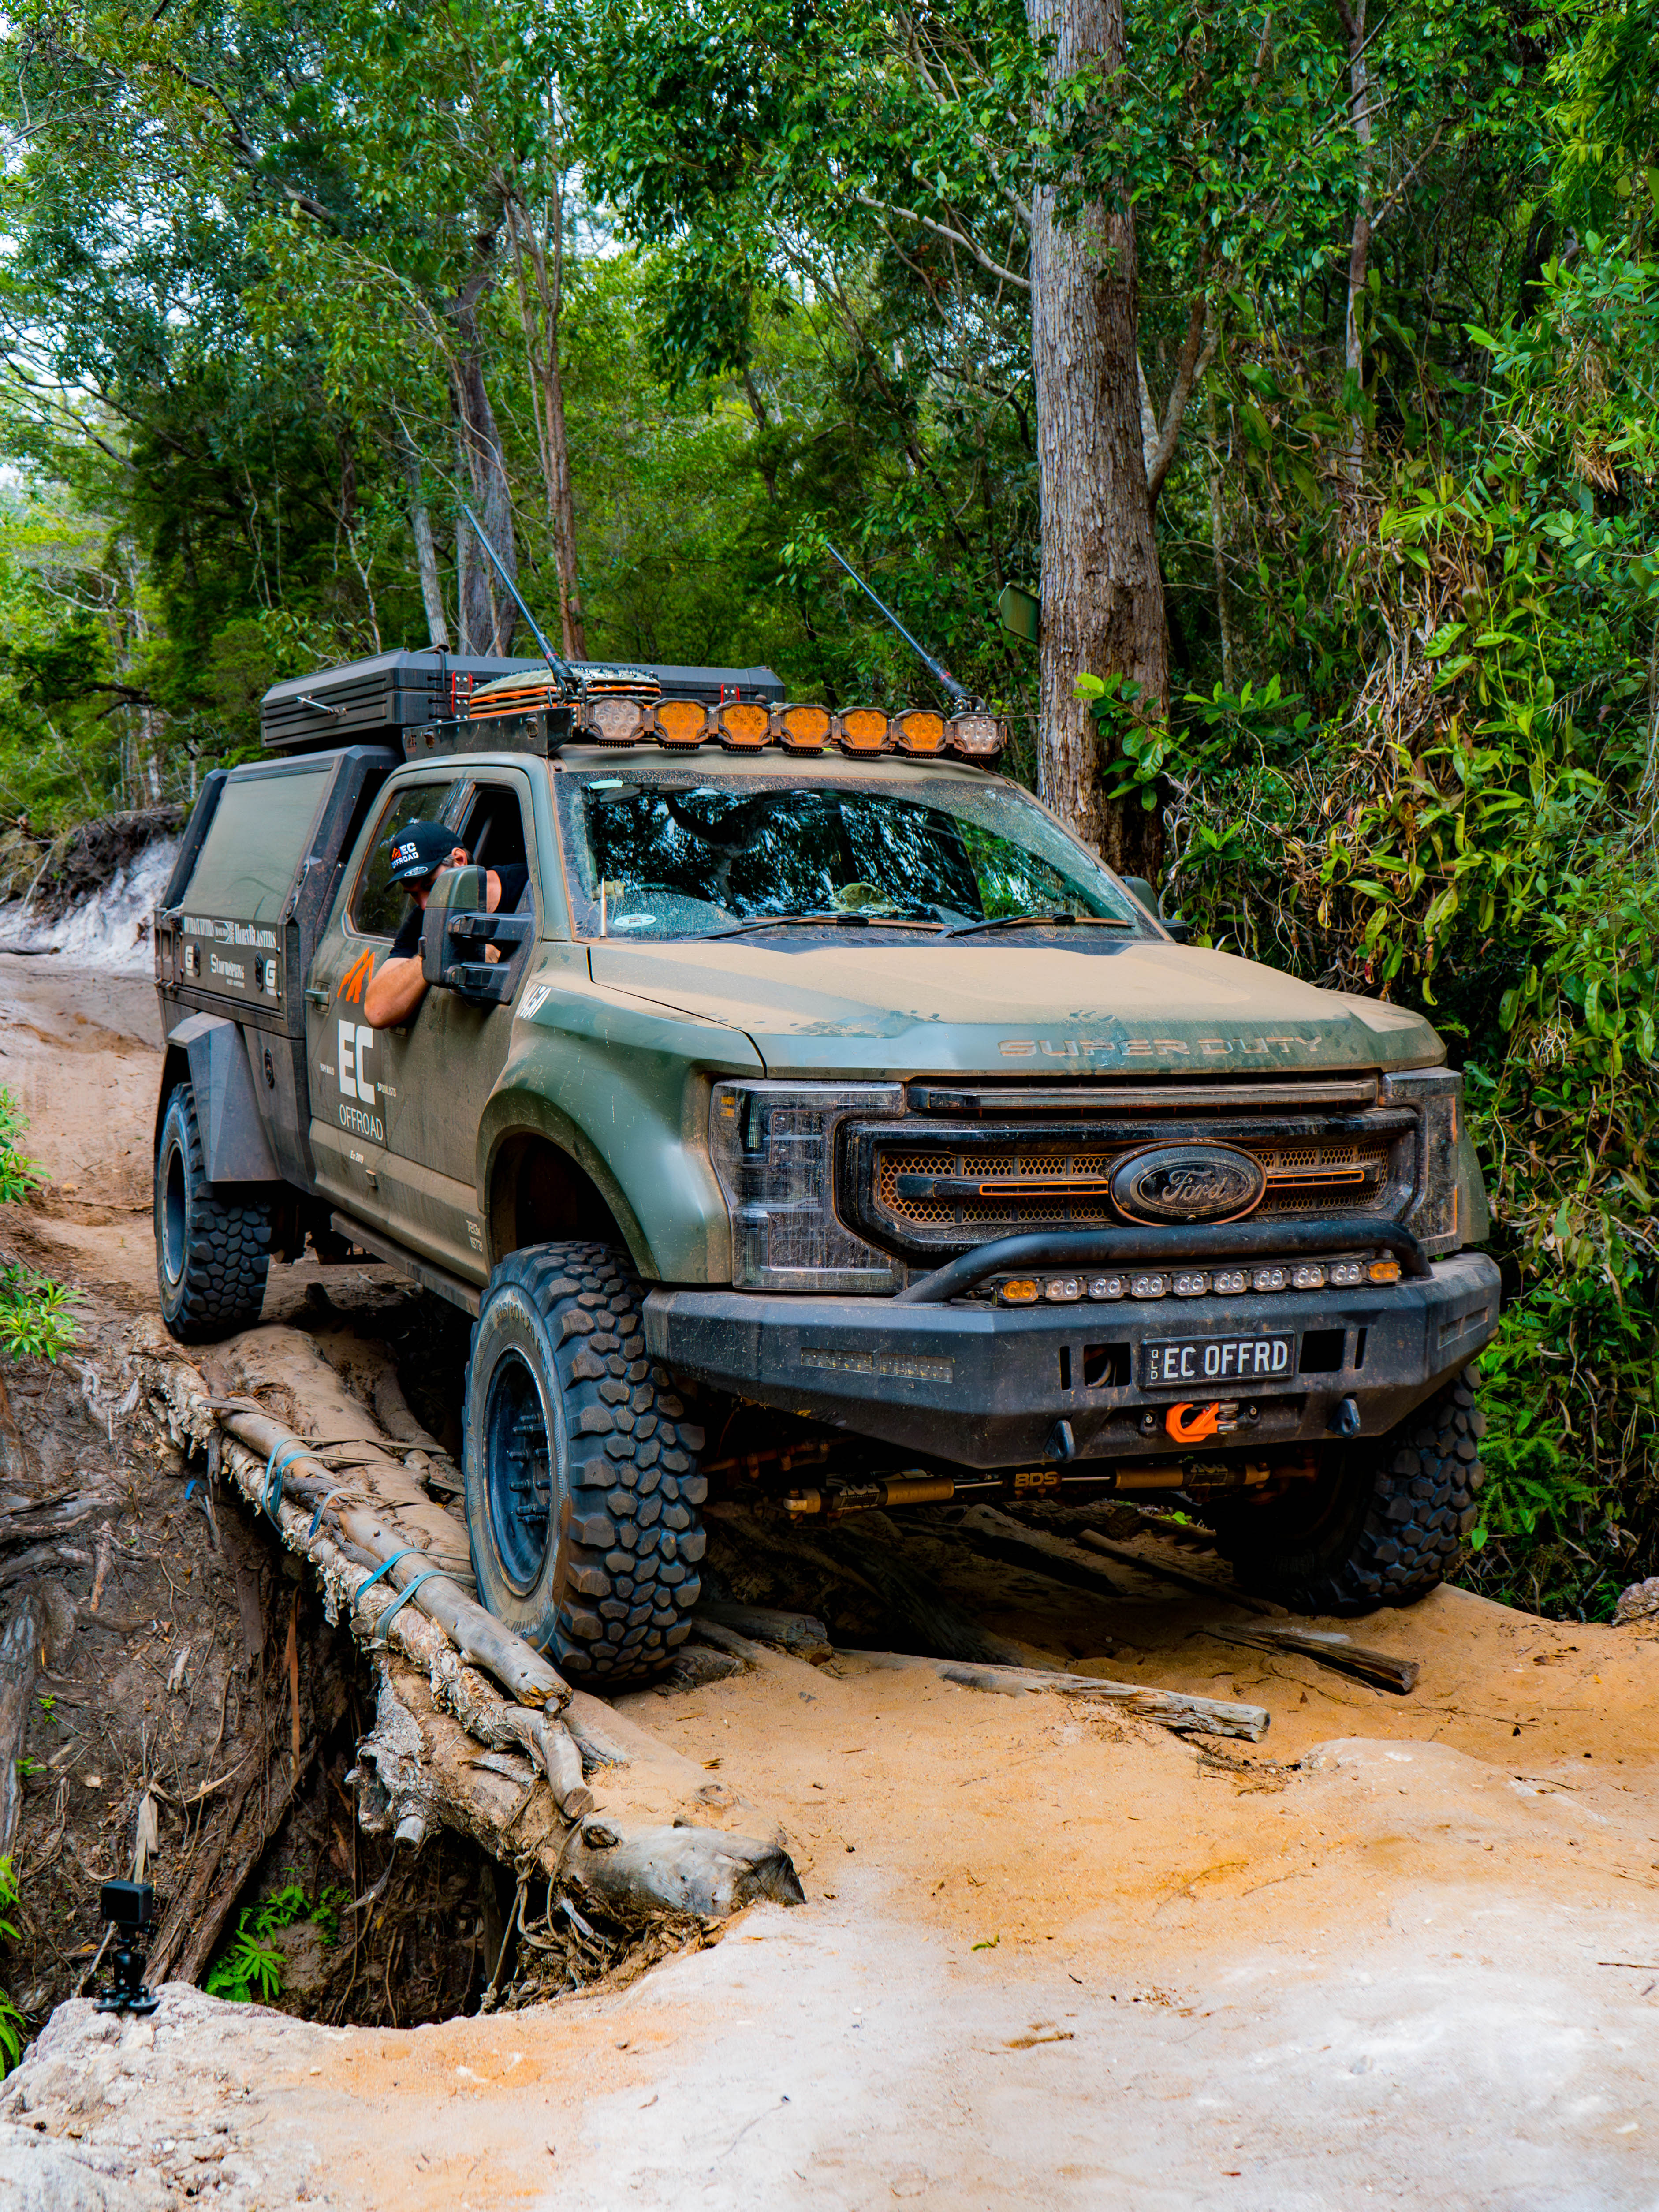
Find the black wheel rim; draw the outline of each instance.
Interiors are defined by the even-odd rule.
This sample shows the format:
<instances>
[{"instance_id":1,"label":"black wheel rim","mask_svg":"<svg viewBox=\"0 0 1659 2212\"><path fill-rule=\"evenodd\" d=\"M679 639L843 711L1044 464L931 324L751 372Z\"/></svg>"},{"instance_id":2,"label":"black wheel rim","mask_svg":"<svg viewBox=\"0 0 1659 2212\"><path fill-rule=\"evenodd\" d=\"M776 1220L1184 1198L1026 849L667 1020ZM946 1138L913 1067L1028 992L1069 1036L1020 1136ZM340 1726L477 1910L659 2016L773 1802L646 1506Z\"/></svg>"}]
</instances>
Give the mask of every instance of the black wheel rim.
<instances>
[{"instance_id":1,"label":"black wheel rim","mask_svg":"<svg viewBox=\"0 0 1659 2212\"><path fill-rule=\"evenodd\" d=\"M177 1285L184 1273L187 1224L187 1206L185 1175L181 1147L175 1142L169 1146L164 1160L160 1225L162 1263L168 1283Z\"/></svg>"},{"instance_id":2,"label":"black wheel rim","mask_svg":"<svg viewBox=\"0 0 1659 2212\"><path fill-rule=\"evenodd\" d=\"M483 1451L489 1515L495 1547L506 1580L519 1595L528 1595L539 1579L548 1555L551 1512L551 1446L542 1398L532 1370L519 1352L508 1351L501 1360L490 1378L485 1415Z\"/></svg>"}]
</instances>

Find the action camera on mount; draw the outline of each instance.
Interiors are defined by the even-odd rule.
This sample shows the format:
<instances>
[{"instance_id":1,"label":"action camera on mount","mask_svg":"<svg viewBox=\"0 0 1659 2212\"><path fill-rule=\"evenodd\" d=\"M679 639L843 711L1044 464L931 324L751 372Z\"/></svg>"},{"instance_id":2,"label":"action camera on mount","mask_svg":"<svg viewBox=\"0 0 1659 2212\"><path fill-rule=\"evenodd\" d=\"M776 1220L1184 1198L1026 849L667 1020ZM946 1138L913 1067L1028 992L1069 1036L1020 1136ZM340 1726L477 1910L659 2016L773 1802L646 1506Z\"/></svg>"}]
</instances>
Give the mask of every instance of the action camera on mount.
<instances>
[{"instance_id":1,"label":"action camera on mount","mask_svg":"<svg viewBox=\"0 0 1659 2212\"><path fill-rule=\"evenodd\" d=\"M137 1942L139 1932L155 1923L155 1891L150 1884L123 1880L106 1882L100 1886L100 1917L117 1929L118 1936L114 1960L114 1983L110 1991L96 2000L96 2010L106 2013L131 2012L144 2015L155 2010L159 2000L140 1980L145 1954Z\"/></svg>"}]
</instances>

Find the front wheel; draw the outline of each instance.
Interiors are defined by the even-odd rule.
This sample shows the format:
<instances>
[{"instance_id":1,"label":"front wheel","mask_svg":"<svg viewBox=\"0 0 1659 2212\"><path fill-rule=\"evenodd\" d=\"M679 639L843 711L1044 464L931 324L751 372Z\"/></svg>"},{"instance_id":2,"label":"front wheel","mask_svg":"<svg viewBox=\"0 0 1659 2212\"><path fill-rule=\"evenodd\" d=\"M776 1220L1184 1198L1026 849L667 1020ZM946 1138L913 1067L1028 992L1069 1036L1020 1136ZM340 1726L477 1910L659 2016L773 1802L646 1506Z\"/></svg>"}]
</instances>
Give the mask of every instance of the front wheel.
<instances>
[{"instance_id":1,"label":"front wheel","mask_svg":"<svg viewBox=\"0 0 1659 2212\"><path fill-rule=\"evenodd\" d=\"M1486 1424L1475 1399L1476 1373L1470 1366L1383 1438L1364 1441L1335 1452L1316 1480L1258 1502L1234 1495L1206 1510L1219 1547L1244 1586L1303 1613L1352 1616L1419 1601L1461 1565L1485 1476L1478 1454Z\"/></svg>"},{"instance_id":2,"label":"front wheel","mask_svg":"<svg viewBox=\"0 0 1659 2212\"><path fill-rule=\"evenodd\" d=\"M625 1256L606 1245L562 1242L526 1248L503 1259L490 1279L474 1331L464 1417L463 1472L472 1562L480 1597L490 1613L543 1650L565 1672L593 1683L624 1680L658 1670L688 1634L705 1540L697 1511L708 1488L696 1467L703 1434L689 1421L665 1371L646 1359L639 1285Z\"/></svg>"},{"instance_id":3,"label":"front wheel","mask_svg":"<svg viewBox=\"0 0 1659 2212\"><path fill-rule=\"evenodd\" d=\"M272 1211L268 1200L231 1203L218 1194L209 1180L191 1086L186 1082L173 1088L163 1114L155 1164L154 1218L160 1302L165 1324L174 1339L185 1343L217 1340L257 1323L260 1317L268 1273Z\"/></svg>"}]
</instances>

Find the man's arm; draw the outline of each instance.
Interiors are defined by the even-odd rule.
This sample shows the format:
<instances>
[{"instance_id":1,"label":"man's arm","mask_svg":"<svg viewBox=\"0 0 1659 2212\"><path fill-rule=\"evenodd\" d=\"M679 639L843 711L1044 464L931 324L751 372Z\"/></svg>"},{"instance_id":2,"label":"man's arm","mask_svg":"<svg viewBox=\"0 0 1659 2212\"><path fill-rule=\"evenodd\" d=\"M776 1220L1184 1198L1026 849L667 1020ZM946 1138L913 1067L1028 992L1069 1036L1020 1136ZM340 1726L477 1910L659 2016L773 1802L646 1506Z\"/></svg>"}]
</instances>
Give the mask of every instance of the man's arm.
<instances>
[{"instance_id":1,"label":"man's arm","mask_svg":"<svg viewBox=\"0 0 1659 2212\"><path fill-rule=\"evenodd\" d=\"M378 1030L404 1025L420 1006L427 989L421 956L389 958L373 975L363 994L363 1013L368 1024Z\"/></svg>"}]
</instances>

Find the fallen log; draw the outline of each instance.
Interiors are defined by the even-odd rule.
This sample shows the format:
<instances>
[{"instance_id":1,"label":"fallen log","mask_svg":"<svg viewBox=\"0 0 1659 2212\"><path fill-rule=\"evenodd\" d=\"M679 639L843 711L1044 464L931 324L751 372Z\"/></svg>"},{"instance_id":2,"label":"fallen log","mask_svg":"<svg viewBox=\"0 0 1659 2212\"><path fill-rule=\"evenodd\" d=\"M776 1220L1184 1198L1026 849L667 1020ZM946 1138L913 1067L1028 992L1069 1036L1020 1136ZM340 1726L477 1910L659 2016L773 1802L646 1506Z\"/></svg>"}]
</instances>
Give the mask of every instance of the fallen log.
<instances>
[{"instance_id":1,"label":"fallen log","mask_svg":"<svg viewBox=\"0 0 1659 2212\"><path fill-rule=\"evenodd\" d=\"M1051 1580L1108 1599L1121 1600L1125 1594L1121 1584L1102 1569L1079 1556L1070 1540L1027 1528L989 1507L977 1504L968 1509L958 1521L928 1533L958 1539L980 1553L1048 1577Z\"/></svg>"},{"instance_id":2,"label":"fallen log","mask_svg":"<svg viewBox=\"0 0 1659 2212\"><path fill-rule=\"evenodd\" d=\"M1256 1614L1283 1616L1287 1609L1270 1601L1259 1599L1217 1579L1196 1575L1107 1538L1092 1529L1080 1530L1078 1540L1090 1549L1118 1560L1146 1574L1205 1596L1223 1601Z\"/></svg>"},{"instance_id":3,"label":"fallen log","mask_svg":"<svg viewBox=\"0 0 1659 2212\"><path fill-rule=\"evenodd\" d=\"M453 1496L464 1490L459 1470L442 1445L422 1426L404 1395L392 1354L382 1342L363 1340L354 1334L337 1334L324 1332L311 1339L315 1351L356 1386L371 1407L379 1428L405 1449L405 1464L413 1466L422 1482Z\"/></svg>"},{"instance_id":4,"label":"fallen log","mask_svg":"<svg viewBox=\"0 0 1659 2212\"><path fill-rule=\"evenodd\" d=\"M559 1869L562 1882L574 1892L578 1901L617 1912L636 1911L642 1897L663 1910L689 1912L705 1917L725 1917L761 1899L791 1905L806 1901L795 1869L787 1851L713 1830L676 1826L637 1829L626 1835L598 1816L577 1825L566 1847Z\"/></svg>"},{"instance_id":5,"label":"fallen log","mask_svg":"<svg viewBox=\"0 0 1659 2212\"><path fill-rule=\"evenodd\" d=\"M846 1524L798 1528L778 1516L762 1517L737 1504L708 1509L711 1540L725 1530L740 1528L744 1567L751 1571L758 1565L794 1589L805 1586L816 1614L823 1610L823 1595L838 1587L863 1592L885 1611L887 1633L902 1632L940 1656L993 1663L1024 1663L1028 1655L1017 1644L988 1631L939 1588L938 1582L902 1556L901 1531L881 1513L867 1513Z\"/></svg>"},{"instance_id":6,"label":"fallen log","mask_svg":"<svg viewBox=\"0 0 1659 2212\"><path fill-rule=\"evenodd\" d=\"M1050 1693L1109 1702L1181 1734L1212 1734L1259 1741L1270 1725L1270 1714L1260 1706L1221 1701L1147 1686L1062 1673L944 1661L913 1655L848 1650L836 1656L885 1669L924 1668L957 1686L1011 1696Z\"/></svg>"},{"instance_id":7,"label":"fallen log","mask_svg":"<svg viewBox=\"0 0 1659 2212\"><path fill-rule=\"evenodd\" d=\"M144 1346L157 1363L159 1395L177 1436L201 1444L210 1431L219 1438L221 1473L319 1572L330 1619L346 1614L355 1637L374 1652L381 1683L375 1726L361 1743L356 1774L359 1820L416 1846L435 1819L514 1866L536 1863L553 1882L599 1896L588 1876L590 1858L605 1854L605 1893L614 1913L627 1899L635 1919L686 1910L690 1895L720 1914L759 1893L799 1902L799 1888L775 1825L763 1837L733 1833L733 1823L751 1812L733 1792L596 1698L571 1690L544 1657L476 1606L418 1551L380 1571L407 1542L389 1507L354 1498L337 1473L323 1467L287 1425L244 1401L229 1406L167 1343ZM599 1809L584 1758L605 1793L604 1825L619 1844L579 1847L567 1875L564 1856L579 1825ZM527 1754L532 1780L502 1765L503 1753ZM290 1406L301 1426L315 1410L297 1400ZM665 1856L658 1830L678 1838ZM405 1605L402 1595L428 1574Z\"/></svg>"},{"instance_id":8,"label":"fallen log","mask_svg":"<svg viewBox=\"0 0 1659 2212\"><path fill-rule=\"evenodd\" d=\"M801 1659L829 1656L833 1649L826 1626L813 1616L763 1607L707 1601L699 1605L693 1627L712 1622L761 1643L774 1644Z\"/></svg>"},{"instance_id":9,"label":"fallen log","mask_svg":"<svg viewBox=\"0 0 1659 2212\"><path fill-rule=\"evenodd\" d=\"M1421 1672L1420 1663L1354 1644L1345 1635L1276 1624L1213 1624L1203 1632L1228 1644L1269 1650L1299 1654L1337 1672L1401 1695L1408 1694L1415 1686Z\"/></svg>"},{"instance_id":10,"label":"fallen log","mask_svg":"<svg viewBox=\"0 0 1659 2212\"><path fill-rule=\"evenodd\" d=\"M315 1437L325 1460L331 1451L354 1489L392 1518L407 1541L416 1541L464 1586L471 1584L470 1551L464 1521L429 1497L417 1475L407 1468L389 1438L377 1437L374 1416L307 1335L295 1329L270 1326L248 1332L217 1348L215 1364L227 1377L228 1391L247 1393L267 1419L277 1415L291 1431Z\"/></svg>"}]
</instances>

